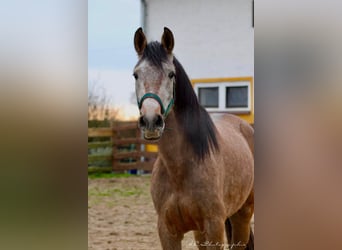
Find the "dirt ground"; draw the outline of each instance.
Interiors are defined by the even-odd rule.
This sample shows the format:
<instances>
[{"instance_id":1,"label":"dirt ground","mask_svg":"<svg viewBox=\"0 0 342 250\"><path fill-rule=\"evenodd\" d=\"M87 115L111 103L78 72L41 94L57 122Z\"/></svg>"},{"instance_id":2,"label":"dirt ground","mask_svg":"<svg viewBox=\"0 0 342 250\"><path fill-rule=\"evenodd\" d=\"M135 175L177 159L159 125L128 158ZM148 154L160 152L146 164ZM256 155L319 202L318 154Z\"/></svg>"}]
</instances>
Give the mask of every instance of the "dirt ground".
<instances>
[{"instance_id":1,"label":"dirt ground","mask_svg":"<svg viewBox=\"0 0 342 250\"><path fill-rule=\"evenodd\" d=\"M139 177L117 178L110 178L88 179L88 249L96 250L128 250L132 249L147 250L160 250L161 248L157 231L157 217L153 205L149 190L150 186L150 176L141 176ZM192 232L186 234L182 243L183 249L190 250L198 249L194 245Z\"/></svg>"}]
</instances>

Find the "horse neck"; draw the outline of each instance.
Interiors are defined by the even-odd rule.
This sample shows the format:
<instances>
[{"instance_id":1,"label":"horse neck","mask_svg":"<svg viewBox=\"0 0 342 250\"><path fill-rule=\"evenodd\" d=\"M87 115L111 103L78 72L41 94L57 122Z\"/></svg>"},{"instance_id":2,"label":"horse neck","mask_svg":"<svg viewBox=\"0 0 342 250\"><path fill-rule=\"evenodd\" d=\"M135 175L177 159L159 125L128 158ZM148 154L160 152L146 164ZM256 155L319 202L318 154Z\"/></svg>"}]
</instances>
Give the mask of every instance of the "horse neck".
<instances>
[{"instance_id":1,"label":"horse neck","mask_svg":"<svg viewBox=\"0 0 342 250\"><path fill-rule=\"evenodd\" d=\"M175 116L174 110L167 117L165 130L163 135L159 142L159 154L162 159L166 165L171 165L173 168L176 164L180 169L184 162L188 161L188 156L187 152L189 152L189 145L185 142L184 135L182 130L182 126L178 122Z\"/></svg>"}]
</instances>

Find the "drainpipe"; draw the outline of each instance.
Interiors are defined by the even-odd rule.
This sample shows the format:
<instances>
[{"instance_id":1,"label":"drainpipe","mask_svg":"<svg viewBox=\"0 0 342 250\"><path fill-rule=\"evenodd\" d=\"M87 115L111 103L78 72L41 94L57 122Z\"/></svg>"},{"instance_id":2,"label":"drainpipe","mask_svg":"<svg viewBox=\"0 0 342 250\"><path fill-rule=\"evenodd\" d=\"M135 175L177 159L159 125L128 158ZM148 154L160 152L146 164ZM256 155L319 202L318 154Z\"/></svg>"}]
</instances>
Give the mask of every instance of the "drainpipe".
<instances>
[{"instance_id":1,"label":"drainpipe","mask_svg":"<svg viewBox=\"0 0 342 250\"><path fill-rule=\"evenodd\" d=\"M146 26L147 20L147 5L146 0L141 0L141 24L145 34L146 34L147 30L147 24Z\"/></svg>"}]
</instances>

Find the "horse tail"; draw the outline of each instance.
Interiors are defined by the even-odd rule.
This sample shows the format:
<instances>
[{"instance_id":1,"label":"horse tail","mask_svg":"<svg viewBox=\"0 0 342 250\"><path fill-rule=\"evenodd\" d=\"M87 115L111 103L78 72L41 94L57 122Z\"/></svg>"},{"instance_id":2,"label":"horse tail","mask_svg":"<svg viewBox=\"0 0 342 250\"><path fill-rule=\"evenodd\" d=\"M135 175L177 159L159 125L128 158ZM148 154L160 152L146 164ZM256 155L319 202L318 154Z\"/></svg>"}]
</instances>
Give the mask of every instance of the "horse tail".
<instances>
[{"instance_id":1,"label":"horse tail","mask_svg":"<svg viewBox=\"0 0 342 250\"><path fill-rule=\"evenodd\" d=\"M227 230L225 230L228 243L231 243L232 239L232 226L230 221L228 217L225 222L225 229Z\"/></svg>"},{"instance_id":2,"label":"horse tail","mask_svg":"<svg viewBox=\"0 0 342 250\"><path fill-rule=\"evenodd\" d=\"M228 217L225 222L225 230L228 243L228 244L232 244L232 226L230 221ZM250 231L248 243L246 245L245 250L254 250L254 234L252 230L252 228L250 228ZM230 249L232 248L227 248Z\"/></svg>"},{"instance_id":3,"label":"horse tail","mask_svg":"<svg viewBox=\"0 0 342 250\"><path fill-rule=\"evenodd\" d=\"M246 140L248 144L253 156L254 156L254 130L252 126L246 122L244 121L243 120L240 124L240 131Z\"/></svg>"},{"instance_id":4,"label":"horse tail","mask_svg":"<svg viewBox=\"0 0 342 250\"><path fill-rule=\"evenodd\" d=\"M250 232L249 240L246 246L245 250L254 250L254 234L251 227Z\"/></svg>"},{"instance_id":5,"label":"horse tail","mask_svg":"<svg viewBox=\"0 0 342 250\"><path fill-rule=\"evenodd\" d=\"M242 134L246 140L248 144L250 149L253 156L254 158L254 131L253 127L249 124L246 122L244 121L240 123L240 130ZM250 231L248 243L247 244L245 250L254 250L254 234L251 227L250 226ZM254 192L252 189L253 195L254 198Z\"/></svg>"}]
</instances>

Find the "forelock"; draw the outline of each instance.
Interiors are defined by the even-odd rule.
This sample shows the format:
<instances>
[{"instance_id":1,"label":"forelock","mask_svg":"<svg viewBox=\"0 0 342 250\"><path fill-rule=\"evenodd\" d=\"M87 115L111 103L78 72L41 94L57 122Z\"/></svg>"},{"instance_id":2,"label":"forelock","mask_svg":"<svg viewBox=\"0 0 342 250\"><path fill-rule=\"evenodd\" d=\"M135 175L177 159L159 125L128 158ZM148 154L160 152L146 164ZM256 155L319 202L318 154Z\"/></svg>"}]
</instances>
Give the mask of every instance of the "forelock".
<instances>
[{"instance_id":1,"label":"forelock","mask_svg":"<svg viewBox=\"0 0 342 250\"><path fill-rule=\"evenodd\" d=\"M168 55L166 51L163 47L160 42L154 41L156 42L150 42L146 47L143 53L141 60L146 60L148 61L154 66L161 69L163 68L163 63L166 63L168 59Z\"/></svg>"}]
</instances>

